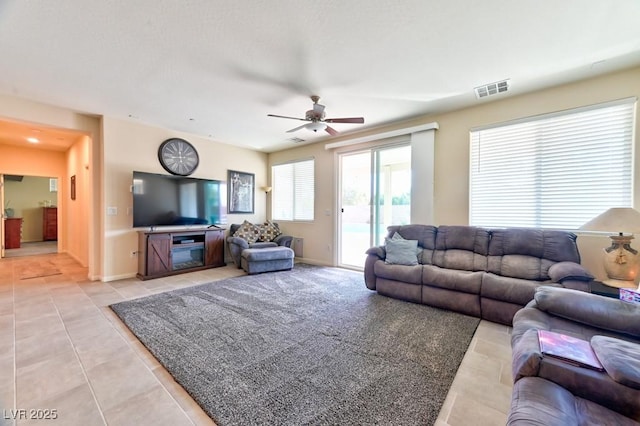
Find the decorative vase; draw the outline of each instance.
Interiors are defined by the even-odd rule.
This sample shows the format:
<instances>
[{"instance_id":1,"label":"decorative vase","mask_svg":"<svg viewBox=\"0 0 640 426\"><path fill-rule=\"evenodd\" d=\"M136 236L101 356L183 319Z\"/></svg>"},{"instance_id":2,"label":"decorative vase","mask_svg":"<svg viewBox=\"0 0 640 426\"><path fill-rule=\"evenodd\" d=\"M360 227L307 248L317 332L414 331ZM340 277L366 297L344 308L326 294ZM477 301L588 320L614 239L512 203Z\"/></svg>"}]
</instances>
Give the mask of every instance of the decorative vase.
<instances>
[{"instance_id":1,"label":"decorative vase","mask_svg":"<svg viewBox=\"0 0 640 426\"><path fill-rule=\"evenodd\" d=\"M10 218L14 216L14 209L12 208L7 208L3 211L5 212L5 217L6 217Z\"/></svg>"}]
</instances>

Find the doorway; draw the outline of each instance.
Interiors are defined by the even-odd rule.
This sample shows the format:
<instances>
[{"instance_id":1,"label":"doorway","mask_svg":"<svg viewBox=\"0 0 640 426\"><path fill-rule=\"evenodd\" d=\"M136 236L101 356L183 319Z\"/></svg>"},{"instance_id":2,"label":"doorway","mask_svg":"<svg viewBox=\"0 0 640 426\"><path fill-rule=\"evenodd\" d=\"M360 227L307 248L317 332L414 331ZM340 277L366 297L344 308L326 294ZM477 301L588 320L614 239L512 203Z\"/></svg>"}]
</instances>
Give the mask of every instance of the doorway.
<instances>
[{"instance_id":1,"label":"doorway","mask_svg":"<svg viewBox=\"0 0 640 426\"><path fill-rule=\"evenodd\" d=\"M372 246L383 244L387 227L392 225L410 224L411 200L411 147L408 142L403 144L381 147L339 155L339 191L340 197L338 233L338 262L340 266L358 269L364 268L366 250Z\"/></svg>"},{"instance_id":2,"label":"doorway","mask_svg":"<svg viewBox=\"0 0 640 426\"><path fill-rule=\"evenodd\" d=\"M26 176L22 175L10 175L4 174L2 178L3 184L1 188L4 209L3 214L3 247L2 257L16 257L54 253L58 253L58 179L54 177Z\"/></svg>"}]
</instances>

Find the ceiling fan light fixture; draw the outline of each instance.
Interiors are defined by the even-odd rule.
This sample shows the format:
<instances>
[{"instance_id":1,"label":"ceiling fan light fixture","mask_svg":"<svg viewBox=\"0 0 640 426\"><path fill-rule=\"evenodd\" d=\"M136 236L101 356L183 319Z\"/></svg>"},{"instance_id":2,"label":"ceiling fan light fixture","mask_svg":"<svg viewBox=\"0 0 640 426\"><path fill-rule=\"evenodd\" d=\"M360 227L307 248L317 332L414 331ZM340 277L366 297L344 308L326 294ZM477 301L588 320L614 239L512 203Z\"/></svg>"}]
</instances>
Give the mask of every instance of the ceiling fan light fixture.
<instances>
[{"instance_id":1,"label":"ceiling fan light fixture","mask_svg":"<svg viewBox=\"0 0 640 426\"><path fill-rule=\"evenodd\" d=\"M317 122L313 122L306 125L306 128L314 132L322 131L326 129L327 125L327 124L323 122L319 122L315 121Z\"/></svg>"}]
</instances>

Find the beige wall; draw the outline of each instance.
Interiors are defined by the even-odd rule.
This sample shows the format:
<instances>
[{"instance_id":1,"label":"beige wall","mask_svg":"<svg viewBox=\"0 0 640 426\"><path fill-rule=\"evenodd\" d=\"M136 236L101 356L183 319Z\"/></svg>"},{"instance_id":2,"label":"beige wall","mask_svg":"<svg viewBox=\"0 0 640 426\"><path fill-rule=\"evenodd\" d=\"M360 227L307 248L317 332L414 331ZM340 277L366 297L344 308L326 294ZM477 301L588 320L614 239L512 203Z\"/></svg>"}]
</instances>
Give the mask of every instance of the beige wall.
<instances>
[{"instance_id":1,"label":"beige wall","mask_svg":"<svg viewBox=\"0 0 640 426\"><path fill-rule=\"evenodd\" d=\"M91 139L87 136L82 136L66 153L66 179L59 183L61 192L65 194L66 206L61 217L68 231L67 236L66 252L84 266L89 266L90 248L89 242L90 228L90 208L92 201L92 182L90 154L91 156ZM76 198L72 201L70 182L72 176L76 176Z\"/></svg>"},{"instance_id":2,"label":"beige wall","mask_svg":"<svg viewBox=\"0 0 640 426\"><path fill-rule=\"evenodd\" d=\"M54 177L58 178L58 193L48 193L48 179L43 180L38 190L30 184L28 188L17 182L6 181L5 195L14 205L16 196L12 190L19 188L21 203L27 209L25 213L21 212L25 219L23 230L23 241L42 241L42 221L39 206L43 205L44 200L51 200L53 205L58 205L58 251L67 253L84 266L89 265L89 242L90 218L89 209L92 199L92 192L88 187L90 181L88 165L90 138L84 135L66 152L51 151L0 144L0 173L10 174ZM70 200L70 179L71 175L76 175L79 183L76 201ZM26 176L23 182L29 184L30 178Z\"/></svg>"},{"instance_id":3,"label":"beige wall","mask_svg":"<svg viewBox=\"0 0 640 426\"><path fill-rule=\"evenodd\" d=\"M8 174L19 174L45 176L55 176L59 178L58 206L59 234L58 249L63 252L67 252L67 243L73 242L68 253L82 264L89 267L90 278L96 279L101 276L102 238L100 231L102 217L98 213L98 204L102 191L100 179L101 161L100 152L101 142L100 119L68 109L39 103L5 95L0 95L0 118L28 123L32 123L37 126L52 127L76 131L84 134L67 153L29 148L17 148L6 145L0 145L0 172ZM89 186L81 188L82 194L78 194L83 203L82 208L85 213L86 228L81 228L77 221L70 223L67 217L67 208L78 208L78 204L69 206L69 176L77 171L72 159L80 152L88 160Z\"/></svg>"},{"instance_id":4,"label":"beige wall","mask_svg":"<svg viewBox=\"0 0 640 426\"><path fill-rule=\"evenodd\" d=\"M640 67L515 97L503 98L497 101L484 101L473 107L438 115L432 115L351 136L356 137L434 122L440 124L435 139L435 181L433 215L435 224L468 224L469 200L469 132L471 128L504 121L629 97L640 97ZM316 203L316 221L312 224L292 223L283 225L295 235L305 237L305 257L309 256L311 261L329 264L334 264L333 253L325 251L327 246L333 247L336 233L334 203L337 196L335 183L336 169L335 152L324 150L324 142L271 154L268 159L270 164L311 156L315 157L317 162L316 173L317 190ZM608 238L582 235L578 239L584 265L600 278L604 277L600 253L601 249L609 244ZM640 164L636 149L635 166L635 182L639 182ZM635 207L640 208L639 185L635 185ZM636 142L640 129L640 121L636 121ZM324 209L331 209L331 217L324 216ZM413 189L414 194L420 194L422 190L419 186ZM335 142L349 139L345 137L331 140ZM428 212L418 213L427 218Z\"/></svg>"},{"instance_id":5,"label":"beige wall","mask_svg":"<svg viewBox=\"0 0 640 426\"><path fill-rule=\"evenodd\" d=\"M130 191L133 170L140 171L167 174L158 162L157 151L161 142L171 137L181 137L191 142L199 153L200 165L191 177L222 180L227 181L227 170L237 170L255 174L255 215L239 214L228 215L228 223L240 223L245 219L252 221L261 221L265 220L266 198L259 188L267 185L267 155L256 151L231 146L195 136L133 122L104 117L103 124L104 150L103 155L104 179L103 206L101 210L104 215L104 241L103 274L102 279L106 281L133 276L137 271L137 257L131 257L131 251L136 251L138 247L138 233L132 227L132 195ZM106 216L106 207L117 207L117 216Z\"/></svg>"}]
</instances>

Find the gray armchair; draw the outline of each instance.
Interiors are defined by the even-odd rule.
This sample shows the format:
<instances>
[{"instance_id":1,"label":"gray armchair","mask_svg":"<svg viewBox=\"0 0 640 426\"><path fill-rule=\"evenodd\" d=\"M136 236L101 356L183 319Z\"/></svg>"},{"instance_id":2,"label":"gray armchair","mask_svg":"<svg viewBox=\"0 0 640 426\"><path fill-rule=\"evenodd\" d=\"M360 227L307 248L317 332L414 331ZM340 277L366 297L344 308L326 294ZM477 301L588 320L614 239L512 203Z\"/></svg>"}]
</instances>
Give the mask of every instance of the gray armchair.
<instances>
[{"instance_id":1,"label":"gray armchair","mask_svg":"<svg viewBox=\"0 0 640 426\"><path fill-rule=\"evenodd\" d=\"M281 234L271 241L265 242L259 242L249 243L246 239L239 237L235 237L233 236L241 225L242 224L231 224L229 230L229 235L227 239L230 254L235 265L239 268L241 268L241 254L244 249L255 249L271 247L278 247L278 246L291 248L293 237L288 235ZM277 227L279 228L277 223L272 223Z\"/></svg>"}]
</instances>

